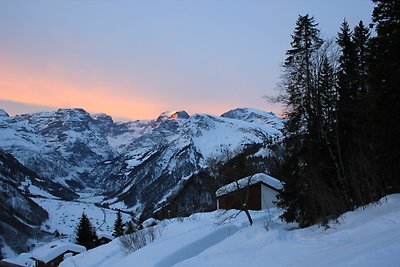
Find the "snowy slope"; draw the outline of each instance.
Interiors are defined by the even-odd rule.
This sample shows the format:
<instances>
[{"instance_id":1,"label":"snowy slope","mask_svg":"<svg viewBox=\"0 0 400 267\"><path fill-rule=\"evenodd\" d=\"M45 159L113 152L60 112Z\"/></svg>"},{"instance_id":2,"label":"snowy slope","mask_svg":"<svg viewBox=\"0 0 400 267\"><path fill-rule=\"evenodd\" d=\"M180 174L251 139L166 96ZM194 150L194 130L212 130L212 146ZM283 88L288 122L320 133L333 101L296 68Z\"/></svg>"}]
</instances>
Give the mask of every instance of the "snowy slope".
<instances>
[{"instance_id":1,"label":"snowy slope","mask_svg":"<svg viewBox=\"0 0 400 267\"><path fill-rule=\"evenodd\" d=\"M118 240L66 260L60 266L69 267L113 266L117 267L132 266L161 266L165 267L174 266L219 266L294 266L298 267L319 266L358 266L362 267L375 266L398 266L400 258L400 194L394 194L381 201L382 205L371 205L367 208L344 214L340 219L340 223L331 223L328 229L316 226L300 229L282 222L278 218L281 210L275 209L251 213L256 222L253 226L249 227L244 215L222 224L218 224L222 219L217 212L198 214L193 215L182 222L176 219L162 222L163 228L162 235L152 243L128 255L125 254Z\"/></svg>"},{"instance_id":2,"label":"snowy slope","mask_svg":"<svg viewBox=\"0 0 400 267\"><path fill-rule=\"evenodd\" d=\"M43 239L49 236L48 232L40 230L40 225L48 218L48 214L45 210L30 199L29 196L38 196L56 198L72 199L77 196L73 192L50 180L40 177L34 172L24 166L11 155L0 149L0 248L6 247L5 253L22 252L27 250L38 239Z\"/></svg>"},{"instance_id":3,"label":"snowy slope","mask_svg":"<svg viewBox=\"0 0 400 267\"><path fill-rule=\"evenodd\" d=\"M48 212L49 216L47 220L41 225L42 229L52 233L56 231L63 235L67 235L67 237L70 241L74 241L75 235L75 229L83 212L87 215L93 225L96 229L97 235L102 233L110 235L112 234L117 214L117 211L103 208L97 206L93 203L73 201L65 201L57 199L35 198L31 199ZM126 222L132 219L130 215L122 213L123 219Z\"/></svg>"}]
</instances>

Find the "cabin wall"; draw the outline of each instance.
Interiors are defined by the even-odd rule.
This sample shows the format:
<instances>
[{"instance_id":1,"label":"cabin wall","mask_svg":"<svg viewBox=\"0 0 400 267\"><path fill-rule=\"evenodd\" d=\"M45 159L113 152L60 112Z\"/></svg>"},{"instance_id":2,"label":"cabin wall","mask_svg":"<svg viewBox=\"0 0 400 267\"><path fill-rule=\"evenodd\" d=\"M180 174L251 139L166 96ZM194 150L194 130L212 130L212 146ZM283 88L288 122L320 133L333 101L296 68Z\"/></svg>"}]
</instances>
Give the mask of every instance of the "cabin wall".
<instances>
[{"instance_id":1,"label":"cabin wall","mask_svg":"<svg viewBox=\"0 0 400 267\"><path fill-rule=\"evenodd\" d=\"M65 254L68 252L64 253L60 255L51 261L47 263L47 266L51 267L58 266L59 266L59 265L64 259L64 254Z\"/></svg>"},{"instance_id":2,"label":"cabin wall","mask_svg":"<svg viewBox=\"0 0 400 267\"><path fill-rule=\"evenodd\" d=\"M35 267L46 267L49 266L45 263L41 261L37 261L36 259L35 263Z\"/></svg>"},{"instance_id":3,"label":"cabin wall","mask_svg":"<svg viewBox=\"0 0 400 267\"><path fill-rule=\"evenodd\" d=\"M68 253L72 253L73 257L74 256L80 253L78 253L73 251L69 251L69 250L60 255L55 258L47 263L45 263L41 261L35 260L35 266L38 267L56 267L60 265L60 264L64 259L64 255Z\"/></svg>"},{"instance_id":4,"label":"cabin wall","mask_svg":"<svg viewBox=\"0 0 400 267\"><path fill-rule=\"evenodd\" d=\"M261 210L261 189L260 184L254 184L240 190L229 193L225 195L221 196L217 199L217 205L219 209L232 209L243 210L241 199L245 200L248 191L248 195L247 208L250 210Z\"/></svg>"},{"instance_id":5,"label":"cabin wall","mask_svg":"<svg viewBox=\"0 0 400 267\"><path fill-rule=\"evenodd\" d=\"M274 207L276 207L276 204L273 202L277 200L276 197L278 193L278 192L268 187L263 184L261 184L261 209L268 209Z\"/></svg>"}]
</instances>

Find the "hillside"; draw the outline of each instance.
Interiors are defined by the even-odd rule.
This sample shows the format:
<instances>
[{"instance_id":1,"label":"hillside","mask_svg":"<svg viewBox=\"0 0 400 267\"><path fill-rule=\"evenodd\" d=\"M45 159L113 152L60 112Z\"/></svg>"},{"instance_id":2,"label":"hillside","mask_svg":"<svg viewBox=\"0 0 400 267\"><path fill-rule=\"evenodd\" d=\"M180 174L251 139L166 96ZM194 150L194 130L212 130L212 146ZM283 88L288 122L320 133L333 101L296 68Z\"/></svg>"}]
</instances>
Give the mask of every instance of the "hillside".
<instances>
[{"instance_id":1,"label":"hillside","mask_svg":"<svg viewBox=\"0 0 400 267\"><path fill-rule=\"evenodd\" d=\"M118 240L94 249L82 254L68 259L62 263L61 267L122 266L201 266L301 266L358 266L362 267L375 266L397 266L400 259L400 212L398 208L400 204L400 194L395 194L381 200L381 205L371 205L365 208L343 214L338 223L331 222L328 229L314 226L303 229L299 229L278 219L281 210L277 209L251 213L255 220L255 224L249 227L243 214L233 220L220 224L222 218L220 212L216 212L195 214L182 220L177 219L167 220L158 223L160 235L156 238L154 242L136 251L127 255L122 248Z\"/></svg>"}]
</instances>

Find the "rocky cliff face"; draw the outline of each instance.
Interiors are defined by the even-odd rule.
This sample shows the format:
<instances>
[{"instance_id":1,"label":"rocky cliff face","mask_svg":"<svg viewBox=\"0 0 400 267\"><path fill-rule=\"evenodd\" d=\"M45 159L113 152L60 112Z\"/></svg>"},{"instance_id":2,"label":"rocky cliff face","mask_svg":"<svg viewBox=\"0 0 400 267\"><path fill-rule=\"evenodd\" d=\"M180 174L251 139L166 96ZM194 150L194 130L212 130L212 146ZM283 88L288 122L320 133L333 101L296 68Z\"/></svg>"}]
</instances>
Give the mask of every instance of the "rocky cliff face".
<instances>
[{"instance_id":1,"label":"rocky cliff face","mask_svg":"<svg viewBox=\"0 0 400 267\"><path fill-rule=\"evenodd\" d=\"M41 180L35 173L23 166L13 157L0 149L0 240L0 245L4 242L16 252L27 251L28 241L34 237L42 237L47 234L40 230L41 223L45 221L48 216L47 212L30 199L28 195L49 194L42 188L48 186L55 186L49 181ZM59 193L57 189L62 189L57 187L54 192Z\"/></svg>"}]
</instances>

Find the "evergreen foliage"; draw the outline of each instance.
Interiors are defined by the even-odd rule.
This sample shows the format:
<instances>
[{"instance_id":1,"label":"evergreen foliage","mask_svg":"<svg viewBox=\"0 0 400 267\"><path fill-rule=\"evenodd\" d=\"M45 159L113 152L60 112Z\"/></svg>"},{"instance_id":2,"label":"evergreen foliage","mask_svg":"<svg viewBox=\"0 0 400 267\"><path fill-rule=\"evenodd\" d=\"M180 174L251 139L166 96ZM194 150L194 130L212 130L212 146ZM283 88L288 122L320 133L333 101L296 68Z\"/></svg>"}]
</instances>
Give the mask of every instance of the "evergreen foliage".
<instances>
[{"instance_id":1,"label":"evergreen foliage","mask_svg":"<svg viewBox=\"0 0 400 267\"><path fill-rule=\"evenodd\" d=\"M376 170L378 175L381 176L386 190L390 192L400 192L400 166L399 162L400 154L400 130L396 122L400 115L400 19L400 1L396 0L373 0L376 6L373 12L373 20L377 35L372 41L372 58L370 66L370 86L373 111L372 114L373 128L372 137L374 141L377 167Z\"/></svg>"},{"instance_id":2,"label":"evergreen foliage","mask_svg":"<svg viewBox=\"0 0 400 267\"><path fill-rule=\"evenodd\" d=\"M336 87L333 67L330 64L314 18L306 15L298 18L295 30L292 36L291 49L287 51L287 57L284 64L285 75L283 84L288 116L284 131L285 137L284 144L285 148L284 175L286 182L285 190L280 196L279 205L287 208L282 217L288 221L298 221L303 227L315 223L320 217L327 218L332 212L332 204L327 204L336 198L330 189L339 187L337 180L331 178L336 175L332 153L329 153L332 136L331 125L334 121L335 108L330 101L336 101ZM321 194L322 189L326 191Z\"/></svg>"},{"instance_id":3,"label":"evergreen foliage","mask_svg":"<svg viewBox=\"0 0 400 267\"><path fill-rule=\"evenodd\" d=\"M337 61L329 55L329 49L319 36L318 24L307 15L298 17L291 44L292 48L287 51L287 57L284 63L284 75L282 85L284 92L281 97L286 105L287 120L284 131L285 137L284 141L285 153L279 173L286 183L283 193L279 195L278 204L286 209L282 217L289 222L298 222L302 227L317 223L325 224L330 218L335 218L344 212L378 200L387 193L400 192L399 171L400 133L395 121L400 115L400 12L400 2L395 0L373 0L376 5L373 14L373 21L378 36L371 38L369 30L361 20L352 32L346 20L342 24L336 42L340 51L340 55Z\"/></svg>"},{"instance_id":4,"label":"evergreen foliage","mask_svg":"<svg viewBox=\"0 0 400 267\"><path fill-rule=\"evenodd\" d=\"M117 215L117 217L114 224L114 230L113 235L114 237L118 237L124 234L124 224L122 218L121 212L122 211L118 210Z\"/></svg>"},{"instance_id":5,"label":"evergreen foliage","mask_svg":"<svg viewBox=\"0 0 400 267\"><path fill-rule=\"evenodd\" d=\"M76 233L75 243L84 246L88 249L94 248L96 245L98 241L98 239L95 228L92 225L89 219L85 213L82 213L78 224L75 231Z\"/></svg>"},{"instance_id":6,"label":"evergreen foliage","mask_svg":"<svg viewBox=\"0 0 400 267\"><path fill-rule=\"evenodd\" d=\"M125 232L125 234L131 234L135 232L136 230L136 229L132 221L128 221L126 225L127 225Z\"/></svg>"}]
</instances>

